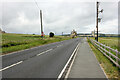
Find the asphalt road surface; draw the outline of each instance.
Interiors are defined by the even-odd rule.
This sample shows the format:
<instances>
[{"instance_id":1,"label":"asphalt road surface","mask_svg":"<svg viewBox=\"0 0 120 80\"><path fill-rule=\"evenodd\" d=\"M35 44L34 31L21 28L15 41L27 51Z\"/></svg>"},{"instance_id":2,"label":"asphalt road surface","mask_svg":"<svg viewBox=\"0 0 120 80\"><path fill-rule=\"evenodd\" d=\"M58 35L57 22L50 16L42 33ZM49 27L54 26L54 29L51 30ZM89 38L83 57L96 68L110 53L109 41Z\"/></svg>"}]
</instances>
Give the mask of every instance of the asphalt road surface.
<instances>
[{"instance_id":1,"label":"asphalt road surface","mask_svg":"<svg viewBox=\"0 0 120 80\"><path fill-rule=\"evenodd\" d=\"M9 55L2 56L2 69L0 69L0 70L2 73L2 77L5 78L57 78L67 62L77 45L81 40L83 38L77 38L75 39L67 40L60 42L53 43L37 47L29 49L24 51L13 53Z\"/></svg>"}]
</instances>

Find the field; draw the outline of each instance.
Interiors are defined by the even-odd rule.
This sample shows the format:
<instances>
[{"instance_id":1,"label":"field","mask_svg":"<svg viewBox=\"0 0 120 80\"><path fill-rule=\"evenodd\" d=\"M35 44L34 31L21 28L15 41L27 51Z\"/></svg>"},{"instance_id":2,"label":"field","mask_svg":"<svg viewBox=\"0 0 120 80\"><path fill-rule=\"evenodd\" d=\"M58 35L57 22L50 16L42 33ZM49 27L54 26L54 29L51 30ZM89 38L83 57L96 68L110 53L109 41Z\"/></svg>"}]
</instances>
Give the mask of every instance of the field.
<instances>
[{"instance_id":1,"label":"field","mask_svg":"<svg viewBox=\"0 0 120 80\"><path fill-rule=\"evenodd\" d=\"M98 41L103 44L105 44L105 45L110 47L114 49L116 49L120 51L118 43L119 43L120 38L114 37L99 37ZM92 39L94 39L93 37Z\"/></svg>"},{"instance_id":2,"label":"field","mask_svg":"<svg viewBox=\"0 0 120 80\"><path fill-rule=\"evenodd\" d=\"M119 68L118 68L106 57L94 46L89 42L89 41L88 39L89 44L93 51L96 56L96 57L98 60L100 64L103 68L105 72L110 80L114 80L115 78L119 78L120 80L120 74L119 76L120 70ZM119 40L118 42L119 39L114 37L100 37L99 40L99 42L111 47L111 48L116 49L118 50L119 46L118 44ZM92 39L94 39L93 37Z\"/></svg>"},{"instance_id":3,"label":"field","mask_svg":"<svg viewBox=\"0 0 120 80\"><path fill-rule=\"evenodd\" d=\"M38 46L45 44L56 42L65 40L72 39L70 37L58 36L52 37L54 38L49 38L49 36L45 36L44 38L41 38L40 35L36 35L24 34L18 34L4 33L6 34L2 34L2 39L1 37L2 42L2 46L1 44L2 50L2 54L10 53L11 52L25 49L33 47Z\"/></svg>"}]
</instances>

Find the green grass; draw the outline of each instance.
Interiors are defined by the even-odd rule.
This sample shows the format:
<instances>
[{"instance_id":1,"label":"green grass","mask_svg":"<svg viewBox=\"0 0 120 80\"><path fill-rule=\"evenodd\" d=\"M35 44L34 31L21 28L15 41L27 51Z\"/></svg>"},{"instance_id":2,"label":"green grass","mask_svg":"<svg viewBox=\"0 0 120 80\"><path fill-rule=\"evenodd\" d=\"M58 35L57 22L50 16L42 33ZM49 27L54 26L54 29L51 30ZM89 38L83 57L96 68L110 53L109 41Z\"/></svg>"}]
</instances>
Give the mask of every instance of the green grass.
<instances>
[{"instance_id":1,"label":"green grass","mask_svg":"<svg viewBox=\"0 0 120 80\"><path fill-rule=\"evenodd\" d=\"M118 45L119 43L120 38L116 37L99 37L99 40L98 41L103 44L105 44L105 45L110 47L115 50L118 49L116 50L120 51L120 46ZM111 51L108 49L105 50L109 51L116 56L116 52L115 52L111 50ZM111 56L111 58L115 61L117 60L115 58ZM117 56L120 58L120 55ZM110 55L106 53L108 56ZM120 60L118 63L120 64ZM93 39L95 38L90 38Z\"/></svg>"},{"instance_id":2,"label":"green grass","mask_svg":"<svg viewBox=\"0 0 120 80\"><path fill-rule=\"evenodd\" d=\"M120 51L118 44L118 43L120 39L120 38L116 37L99 37L98 41L103 44L105 44L105 45L110 47L114 49L116 49ZM93 37L92 39L94 39Z\"/></svg>"},{"instance_id":3,"label":"green grass","mask_svg":"<svg viewBox=\"0 0 120 80\"><path fill-rule=\"evenodd\" d=\"M98 60L101 66L102 66L109 79L111 79L114 80L116 78L120 79L120 74L119 73L120 73L120 69L115 66L108 58L103 55L99 50L95 48L88 39L88 42L95 55L96 55L96 57ZM114 78L114 79L113 79Z\"/></svg>"},{"instance_id":4,"label":"green grass","mask_svg":"<svg viewBox=\"0 0 120 80\"><path fill-rule=\"evenodd\" d=\"M40 35L36 35L24 34L16 34L4 33L6 34L2 34L2 54L6 54L12 52L25 49L33 47L42 45L55 42L66 40L71 39L70 37L58 36L52 37L54 38L49 38L49 36L45 36L44 38L41 38Z\"/></svg>"}]
</instances>

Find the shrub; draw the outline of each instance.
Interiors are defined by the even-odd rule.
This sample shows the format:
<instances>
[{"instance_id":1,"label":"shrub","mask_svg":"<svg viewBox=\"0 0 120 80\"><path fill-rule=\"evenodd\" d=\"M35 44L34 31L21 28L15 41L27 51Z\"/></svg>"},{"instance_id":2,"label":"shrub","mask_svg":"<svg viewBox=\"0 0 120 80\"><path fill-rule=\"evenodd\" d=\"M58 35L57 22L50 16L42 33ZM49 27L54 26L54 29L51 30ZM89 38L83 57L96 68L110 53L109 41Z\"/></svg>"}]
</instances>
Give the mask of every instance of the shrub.
<instances>
[{"instance_id":1,"label":"shrub","mask_svg":"<svg viewBox=\"0 0 120 80\"><path fill-rule=\"evenodd\" d=\"M54 37L54 33L52 32L50 32L49 35L49 37Z\"/></svg>"}]
</instances>

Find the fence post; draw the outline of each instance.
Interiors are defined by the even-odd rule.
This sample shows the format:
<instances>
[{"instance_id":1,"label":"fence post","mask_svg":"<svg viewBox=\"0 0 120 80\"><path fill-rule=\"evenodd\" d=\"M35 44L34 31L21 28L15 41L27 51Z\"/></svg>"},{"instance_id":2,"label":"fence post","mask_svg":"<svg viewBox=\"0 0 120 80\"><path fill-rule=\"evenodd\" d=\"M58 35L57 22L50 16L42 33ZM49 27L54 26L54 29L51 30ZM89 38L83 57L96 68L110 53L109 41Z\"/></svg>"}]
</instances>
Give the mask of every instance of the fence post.
<instances>
[{"instance_id":1,"label":"fence post","mask_svg":"<svg viewBox=\"0 0 120 80\"><path fill-rule=\"evenodd\" d=\"M94 40L91 39L90 41L91 41L91 42L93 45L96 46L96 45L100 45L96 47L96 48L100 49L100 51L102 51L103 54L108 58L116 65L116 67L119 67L120 69L119 60L120 58L119 57L120 52L117 49L116 50L109 47L109 46L103 45L102 43L97 42ZM112 54L113 52L115 52L115 54ZM101 49L99 47L101 47ZM113 59L113 57L115 58ZM113 56L116 56L116 57ZM104 48L102 49L102 48ZM114 59L116 59L114 60ZM100 61L100 62L102 62ZM104 49L104 50L103 50ZM111 53L111 54L110 53ZM101 60L101 59L100 59Z\"/></svg>"},{"instance_id":2,"label":"fence post","mask_svg":"<svg viewBox=\"0 0 120 80\"><path fill-rule=\"evenodd\" d=\"M109 49L110 54L111 53L111 49ZM110 59L111 57L111 55L109 54Z\"/></svg>"},{"instance_id":3,"label":"fence post","mask_svg":"<svg viewBox=\"0 0 120 80\"><path fill-rule=\"evenodd\" d=\"M116 62L118 65L118 52L116 48ZM117 64L116 66L118 66Z\"/></svg>"}]
</instances>

